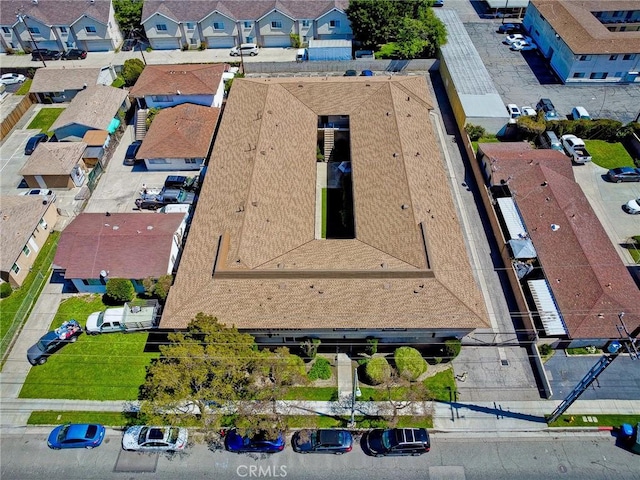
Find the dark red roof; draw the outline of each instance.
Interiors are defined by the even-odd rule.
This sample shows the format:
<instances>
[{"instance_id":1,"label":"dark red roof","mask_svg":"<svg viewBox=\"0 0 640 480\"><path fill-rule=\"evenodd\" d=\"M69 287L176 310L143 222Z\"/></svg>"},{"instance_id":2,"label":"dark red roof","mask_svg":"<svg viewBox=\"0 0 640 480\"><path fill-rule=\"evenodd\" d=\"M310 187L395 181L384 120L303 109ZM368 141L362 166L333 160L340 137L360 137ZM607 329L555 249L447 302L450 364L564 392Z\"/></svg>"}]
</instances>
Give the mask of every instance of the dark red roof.
<instances>
[{"instance_id":1,"label":"dark red roof","mask_svg":"<svg viewBox=\"0 0 640 480\"><path fill-rule=\"evenodd\" d=\"M61 234L54 262L55 267L65 269L65 278L93 279L100 278L101 270L108 271L110 278L142 279L148 277L157 277L169 273L170 254L175 235L184 219L184 213L114 213L108 216L101 213L81 213L69 224Z\"/></svg>"},{"instance_id":2,"label":"dark red roof","mask_svg":"<svg viewBox=\"0 0 640 480\"><path fill-rule=\"evenodd\" d=\"M631 332L640 330L640 292L580 187L575 181L570 159L559 152L521 146L526 144L506 144L480 144L481 151L490 158L494 185L503 180L507 183L523 219L571 338L618 338L619 313L625 312L624 321Z\"/></svg>"}]
</instances>

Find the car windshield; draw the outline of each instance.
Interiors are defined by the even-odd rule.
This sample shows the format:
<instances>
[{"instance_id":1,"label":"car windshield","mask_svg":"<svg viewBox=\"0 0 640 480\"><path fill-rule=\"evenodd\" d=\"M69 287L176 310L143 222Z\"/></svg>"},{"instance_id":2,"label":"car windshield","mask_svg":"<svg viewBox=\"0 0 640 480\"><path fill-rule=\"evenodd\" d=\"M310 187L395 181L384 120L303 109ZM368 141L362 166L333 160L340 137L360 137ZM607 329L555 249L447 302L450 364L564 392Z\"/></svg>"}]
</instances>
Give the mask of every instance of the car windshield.
<instances>
[{"instance_id":1,"label":"car windshield","mask_svg":"<svg viewBox=\"0 0 640 480\"><path fill-rule=\"evenodd\" d=\"M68 431L70 427L70 425L68 424L62 427L57 437L58 441L63 441L66 437Z\"/></svg>"},{"instance_id":2,"label":"car windshield","mask_svg":"<svg viewBox=\"0 0 640 480\"><path fill-rule=\"evenodd\" d=\"M98 314L97 323L96 321L97 326L101 326L104 322L104 313L106 312L100 312L99 316Z\"/></svg>"},{"instance_id":3,"label":"car windshield","mask_svg":"<svg viewBox=\"0 0 640 480\"><path fill-rule=\"evenodd\" d=\"M386 430L382 433L381 440L383 445L386 449L390 449L392 445L392 431L388 430Z\"/></svg>"},{"instance_id":4,"label":"car windshield","mask_svg":"<svg viewBox=\"0 0 640 480\"><path fill-rule=\"evenodd\" d=\"M179 435L179 428L171 428L170 427L167 441L172 444L174 444L177 442Z\"/></svg>"},{"instance_id":5,"label":"car windshield","mask_svg":"<svg viewBox=\"0 0 640 480\"><path fill-rule=\"evenodd\" d=\"M147 427L143 427L140 431L140 433L138 439L138 444L141 444L145 442L149 428Z\"/></svg>"},{"instance_id":6,"label":"car windshield","mask_svg":"<svg viewBox=\"0 0 640 480\"><path fill-rule=\"evenodd\" d=\"M95 425L89 425L86 432L85 437L85 438L90 439L94 437L96 435L97 431L97 426Z\"/></svg>"}]
</instances>

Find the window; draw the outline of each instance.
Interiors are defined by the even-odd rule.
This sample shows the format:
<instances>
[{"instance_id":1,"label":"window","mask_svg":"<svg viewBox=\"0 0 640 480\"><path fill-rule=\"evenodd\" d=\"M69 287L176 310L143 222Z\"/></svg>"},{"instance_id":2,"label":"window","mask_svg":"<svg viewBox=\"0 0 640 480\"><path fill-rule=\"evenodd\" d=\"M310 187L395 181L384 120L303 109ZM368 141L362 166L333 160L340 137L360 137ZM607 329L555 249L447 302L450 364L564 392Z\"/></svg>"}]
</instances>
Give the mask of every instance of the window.
<instances>
[{"instance_id":1,"label":"window","mask_svg":"<svg viewBox=\"0 0 640 480\"><path fill-rule=\"evenodd\" d=\"M27 245L25 245L22 250L22 251L25 256L29 256L31 252L31 251Z\"/></svg>"},{"instance_id":2,"label":"window","mask_svg":"<svg viewBox=\"0 0 640 480\"><path fill-rule=\"evenodd\" d=\"M189 31L193 31L195 28L195 24L192 22L187 22L186 25L187 30Z\"/></svg>"},{"instance_id":3,"label":"window","mask_svg":"<svg viewBox=\"0 0 640 480\"><path fill-rule=\"evenodd\" d=\"M14 263L11 269L15 274L19 273L20 271L20 267L16 264Z\"/></svg>"},{"instance_id":4,"label":"window","mask_svg":"<svg viewBox=\"0 0 640 480\"><path fill-rule=\"evenodd\" d=\"M64 34L68 33L67 32L67 27L61 26L60 28L60 32Z\"/></svg>"},{"instance_id":5,"label":"window","mask_svg":"<svg viewBox=\"0 0 640 480\"><path fill-rule=\"evenodd\" d=\"M6 34L10 34L11 32L9 28L7 27L2 27L2 32Z\"/></svg>"},{"instance_id":6,"label":"window","mask_svg":"<svg viewBox=\"0 0 640 480\"><path fill-rule=\"evenodd\" d=\"M243 27L246 29L250 29L252 26L252 22L248 21L244 21L243 23Z\"/></svg>"},{"instance_id":7,"label":"window","mask_svg":"<svg viewBox=\"0 0 640 480\"><path fill-rule=\"evenodd\" d=\"M40 33L40 31L38 27L28 27L28 30L30 33L39 35Z\"/></svg>"},{"instance_id":8,"label":"window","mask_svg":"<svg viewBox=\"0 0 640 480\"><path fill-rule=\"evenodd\" d=\"M302 26L305 27L309 27L310 25L310 20L306 19L304 20L302 20Z\"/></svg>"},{"instance_id":9,"label":"window","mask_svg":"<svg viewBox=\"0 0 640 480\"><path fill-rule=\"evenodd\" d=\"M85 285L95 286L98 285L102 285L106 284L106 281L102 278L98 279L83 279L82 282Z\"/></svg>"},{"instance_id":10,"label":"window","mask_svg":"<svg viewBox=\"0 0 640 480\"><path fill-rule=\"evenodd\" d=\"M195 45L197 44L197 40L196 38L192 38L189 40L191 45Z\"/></svg>"},{"instance_id":11,"label":"window","mask_svg":"<svg viewBox=\"0 0 640 480\"><path fill-rule=\"evenodd\" d=\"M148 159L149 163L152 164L169 164L169 161L165 159L161 159L160 158L156 159Z\"/></svg>"},{"instance_id":12,"label":"window","mask_svg":"<svg viewBox=\"0 0 640 480\"><path fill-rule=\"evenodd\" d=\"M608 75L608 73L606 72L594 72L590 74L590 79L606 79Z\"/></svg>"},{"instance_id":13,"label":"window","mask_svg":"<svg viewBox=\"0 0 640 480\"><path fill-rule=\"evenodd\" d=\"M626 54L623 56L623 60L635 60L636 56L636 54Z\"/></svg>"},{"instance_id":14,"label":"window","mask_svg":"<svg viewBox=\"0 0 640 480\"><path fill-rule=\"evenodd\" d=\"M589 61L591 58L591 56L589 55L582 55L579 57L579 61Z\"/></svg>"},{"instance_id":15,"label":"window","mask_svg":"<svg viewBox=\"0 0 640 480\"><path fill-rule=\"evenodd\" d=\"M330 27L335 28L339 28L340 26L340 21L338 20L330 20L329 25Z\"/></svg>"},{"instance_id":16,"label":"window","mask_svg":"<svg viewBox=\"0 0 640 480\"><path fill-rule=\"evenodd\" d=\"M48 225L47 223L44 219L40 219L39 223L39 227L40 225L45 231L48 227Z\"/></svg>"},{"instance_id":17,"label":"window","mask_svg":"<svg viewBox=\"0 0 640 480\"><path fill-rule=\"evenodd\" d=\"M213 29L216 30L224 30L225 27L223 22L214 22L213 25Z\"/></svg>"},{"instance_id":18,"label":"window","mask_svg":"<svg viewBox=\"0 0 640 480\"><path fill-rule=\"evenodd\" d=\"M86 34L87 33L96 33L97 31L95 26L93 26L89 25L85 27Z\"/></svg>"},{"instance_id":19,"label":"window","mask_svg":"<svg viewBox=\"0 0 640 480\"><path fill-rule=\"evenodd\" d=\"M573 78L583 78L585 77L585 73L583 72L577 72L573 74Z\"/></svg>"},{"instance_id":20,"label":"window","mask_svg":"<svg viewBox=\"0 0 640 480\"><path fill-rule=\"evenodd\" d=\"M187 158L184 160L186 164L195 164L197 163L197 159L187 159Z\"/></svg>"},{"instance_id":21,"label":"window","mask_svg":"<svg viewBox=\"0 0 640 480\"><path fill-rule=\"evenodd\" d=\"M167 27L166 24L156 24L156 30L159 31L167 31Z\"/></svg>"},{"instance_id":22,"label":"window","mask_svg":"<svg viewBox=\"0 0 640 480\"><path fill-rule=\"evenodd\" d=\"M172 100L172 96L164 95L153 95L152 98L153 102L162 103L171 102Z\"/></svg>"},{"instance_id":23,"label":"window","mask_svg":"<svg viewBox=\"0 0 640 480\"><path fill-rule=\"evenodd\" d=\"M614 11L613 16L614 17L618 17L623 15L623 12L621 11Z\"/></svg>"},{"instance_id":24,"label":"window","mask_svg":"<svg viewBox=\"0 0 640 480\"><path fill-rule=\"evenodd\" d=\"M622 77L622 72L614 72L616 73L612 76L616 77L614 78L618 78Z\"/></svg>"},{"instance_id":25,"label":"window","mask_svg":"<svg viewBox=\"0 0 640 480\"><path fill-rule=\"evenodd\" d=\"M609 58L610 61L614 61L617 60L618 56L619 55L611 55Z\"/></svg>"},{"instance_id":26,"label":"window","mask_svg":"<svg viewBox=\"0 0 640 480\"><path fill-rule=\"evenodd\" d=\"M274 29L282 29L282 22L280 21L272 21L271 24L271 28Z\"/></svg>"}]
</instances>

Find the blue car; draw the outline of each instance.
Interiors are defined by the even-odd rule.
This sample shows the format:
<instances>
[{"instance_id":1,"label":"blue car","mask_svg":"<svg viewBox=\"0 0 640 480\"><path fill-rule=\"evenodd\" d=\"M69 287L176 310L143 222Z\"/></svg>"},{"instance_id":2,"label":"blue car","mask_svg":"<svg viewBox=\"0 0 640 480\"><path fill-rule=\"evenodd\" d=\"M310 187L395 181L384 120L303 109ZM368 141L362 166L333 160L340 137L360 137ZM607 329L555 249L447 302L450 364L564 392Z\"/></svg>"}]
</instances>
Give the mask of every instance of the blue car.
<instances>
[{"instance_id":1,"label":"blue car","mask_svg":"<svg viewBox=\"0 0 640 480\"><path fill-rule=\"evenodd\" d=\"M31 155L35 150L38 145L42 142L48 142L48 135L43 133L39 133L29 138L25 147L25 155Z\"/></svg>"},{"instance_id":2,"label":"blue car","mask_svg":"<svg viewBox=\"0 0 640 480\"><path fill-rule=\"evenodd\" d=\"M105 426L97 424L65 424L57 427L50 433L47 443L50 448L55 450L69 448L82 448L91 449L100 445L104 439L105 433Z\"/></svg>"},{"instance_id":3,"label":"blue car","mask_svg":"<svg viewBox=\"0 0 640 480\"><path fill-rule=\"evenodd\" d=\"M361 76L374 76L374 73L370 70L364 70L361 72Z\"/></svg>"},{"instance_id":4,"label":"blue car","mask_svg":"<svg viewBox=\"0 0 640 480\"><path fill-rule=\"evenodd\" d=\"M253 436L241 436L235 429L228 432L225 436L225 447L227 451L238 453L252 452L265 453L276 453L282 451L285 445L285 441L283 435L280 433L276 439L270 439L260 434Z\"/></svg>"}]
</instances>

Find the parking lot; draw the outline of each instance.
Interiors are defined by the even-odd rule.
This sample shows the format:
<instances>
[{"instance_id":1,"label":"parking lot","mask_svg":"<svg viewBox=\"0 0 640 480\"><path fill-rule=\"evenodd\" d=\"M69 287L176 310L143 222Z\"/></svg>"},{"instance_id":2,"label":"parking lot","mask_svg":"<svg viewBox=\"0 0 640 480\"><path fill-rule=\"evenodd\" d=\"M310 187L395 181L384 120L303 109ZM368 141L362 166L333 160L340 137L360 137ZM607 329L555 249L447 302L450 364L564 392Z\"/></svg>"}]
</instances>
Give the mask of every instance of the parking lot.
<instances>
[{"instance_id":1,"label":"parking lot","mask_svg":"<svg viewBox=\"0 0 640 480\"><path fill-rule=\"evenodd\" d=\"M551 99L562 119L566 117L574 106L584 106L593 118L610 118L626 123L634 121L640 110L640 88L636 85L621 85L608 83L597 85L563 85L557 78L543 57L536 51L515 52L510 50L508 46L501 43L505 35L495 33L501 22L497 20L483 20L478 17L477 21L465 22L465 27L505 104L512 103L522 106L526 105L534 106L542 96Z\"/></svg>"}]
</instances>

